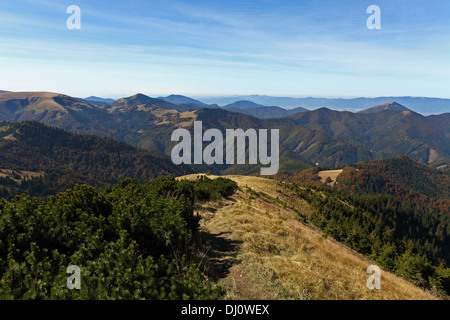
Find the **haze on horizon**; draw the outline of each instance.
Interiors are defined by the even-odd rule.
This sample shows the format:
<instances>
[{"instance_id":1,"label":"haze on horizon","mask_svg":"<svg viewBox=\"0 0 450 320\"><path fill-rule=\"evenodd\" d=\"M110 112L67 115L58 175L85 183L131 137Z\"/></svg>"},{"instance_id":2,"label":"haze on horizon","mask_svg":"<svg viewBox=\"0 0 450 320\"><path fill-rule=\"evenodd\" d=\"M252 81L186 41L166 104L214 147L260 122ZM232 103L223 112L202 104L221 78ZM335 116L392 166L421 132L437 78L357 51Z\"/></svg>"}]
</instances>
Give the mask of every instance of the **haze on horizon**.
<instances>
[{"instance_id":1,"label":"haze on horizon","mask_svg":"<svg viewBox=\"0 0 450 320\"><path fill-rule=\"evenodd\" d=\"M80 97L90 96L115 97L131 95L140 92L154 96L176 94L198 97L203 96L228 96L253 94L296 97L346 97L413 96L450 98L450 19L450 2L443 0L427 3L417 0L399 3L386 0L368 1L355 0L341 1L273 1L235 1L192 1L166 0L113 2L104 0L95 1L79 0L64 2L53 0L7 0L0 2L0 90L23 91L53 91ZM366 27L367 7L374 3L381 8L381 30L370 30ZM81 30L67 30L67 7L74 4L81 8Z\"/></svg>"}]
</instances>

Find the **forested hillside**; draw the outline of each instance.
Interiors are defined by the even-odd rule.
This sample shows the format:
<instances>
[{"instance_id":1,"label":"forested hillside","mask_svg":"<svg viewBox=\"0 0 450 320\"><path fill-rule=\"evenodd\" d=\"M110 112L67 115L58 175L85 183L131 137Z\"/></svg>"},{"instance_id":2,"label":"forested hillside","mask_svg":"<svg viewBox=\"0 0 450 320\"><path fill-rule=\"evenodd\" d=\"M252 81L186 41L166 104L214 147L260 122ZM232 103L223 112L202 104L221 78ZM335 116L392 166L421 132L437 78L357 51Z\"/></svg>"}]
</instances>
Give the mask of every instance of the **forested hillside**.
<instances>
[{"instance_id":1,"label":"forested hillside","mask_svg":"<svg viewBox=\"0 0 450 320\"><path fill-rule=\"evenodd\" d=\"M237 182L241 189L232 196L230 200L207 205L202 213L202 225L213 233L237 242L238 250L235 255L228 253L223 260L224 265L230 260L236 260L236 264L226 269L226 284L228 296L239 299L255 297L269 299L424 299L448 297L450 287L449 250L449 217L389 195L347 195L334 189L301 186L253 176L233 176L226 177ZM368 290L366 269L371 265L378 265L382 270L381 290ZM399 278L406 279L422 289L415 288Z\"/></svg>"},{"instance_id":2,"label":"forested hillside","mask_svg":"<svg viewBox=\"0 0 450 320\"><path fill-rule=\"evenodd\" d=\"M194 120L203 121L204 128L232 129L243 128L266 129L279 129L281 148L288 151L293 157L284 152L285 158L280 164L288 163L287 167L299 169L306 163L310 166L316 165L333 167L365 161L390 157L404 154L416 161L436 165L449 162L450 158L448 123L448 114L429 116L423 116L408 110L402 111L398 109L367 113L340 112L324 108L310 111L302 110L292 115L293 110L286 111L291 115L285 118L270 119L279 108L264 107L256 108L233 109L236 113L214 106L204 105L185 97L177 97L167 98L175 103L138 94L117 100L112 103L104 105L94 105L66 95L42 92L19 92L15 93L0 93L0 119L17 121L26 120L34 120L73 132L106 137L148 150L170 155L172 145L170 136L175 129L181 127L192 130ZM240 171L233 167L232 172Z\"/></svg>"},{"instance_id":3,"label":"forested hillside","mask_svg":"<svg viewBox=\"0 0 450 320\"><path fill-rule=\"evenodd\" d=\"M308 112L298 113L290 117L297 125L324 132L330 136L362 144L378 156L368 160L391 157L404 154L416 161L423 163L433 163L441 161L449 161L450 147L448 132L448 127L435 125L438 121L442 122L448 117L444 115L425 117L411 111L397 111L389 110L372 113L363 113L341 112L323 108Z\"/></svg>"},{"instance_id":4,"label":"forested hillside","mask_svg":"<svg viewBox=\"0 0 450 320\"><path fill-rule=\"evenodd\" d=\"M450 214L450 176L449 172L441 169L435 169L425 165L416 162L401 154L400 156L393 158L363 162L350 166L342 167L341 171L337 176L332 188L350 194L385 194L392 195L401 200L407 200L422 206L435 209L442 213ZM286 171L278 173L277 178L286 181L298 183L302 185L309 185L319 187L329 186L330 180L325 180L320 178L319 173L329 169L325 167L316 167L297 172Z\"/></svg>"},{"instance_id":5,"label":"forested hillside","mask_svg":"<svg viewBox=\"0 0 450 320\"><path fill-rule=\"evenodd\" d=\"M53 194L74 186L77 183L84 183L97 187L115 183L126 178L136 178L143 181L161 176L174 175L180 175L192 172L188 167L174 165L167 156L137 148L115 141L90 135L82 135L70 133L61 129L46 126L36 122L28 121L24 122L0 122L0 196L9 198L17 194L26 193L31 196L43 196Z\"/></svg>"},{"instance_id":6,"label":"forested hillside","mask_svg":"<svg viewBox=\"0 0 450 320\"><path fill-rule=\"evenodd\" d=\"M324 179L323 173L329 173L328 168L310 168L296 175L282 172L276 177L281 180L295 182L290 186L300 198L304 199L314 207L314 211L308 218L313 224L332 237L375 261L381 266L403 277L424 288L436 290L446 295L450 293L450 203L449 195L450 179L448 172L431 168L413 161L405 156L400 156L395 158L371 161L345 167L341 170L333 170L337 176L333 182L330 178Z\"/></svg>"},{"instance_id":7,"label":"forested hillside","mask_svg":"<svg viewBox=\"0 0 450 320\"><path fill-rule=\"evenodd\" d=\"M294 186L299 196L312 204L315 210L310 219L318 227L330 236L379 263L382 267L388 269L422 287L430 289L434 287L446 295L450 294L450 215L441 213L437 210L420 206L406 200L402 201L390 195L373 194L348 196L334 190L318 188L304 190Z\"/></svg>"},{"instance_id":8,"label":"forested hillside","mask_svg":"<svg viewBox=\"0 0 450 320\"><path fill-rule=\"evenodd\" d=\"M432 206L439 207L443 213L450 213L450 175L442 170L431 168L413 161L405 156L401 156L394 158L360 163L352 167L346 167L337 179L337 188L349 190L353 193L380 193L391 194L403 200L410 200L419 205Z\"/></svg>"}]
</instances>

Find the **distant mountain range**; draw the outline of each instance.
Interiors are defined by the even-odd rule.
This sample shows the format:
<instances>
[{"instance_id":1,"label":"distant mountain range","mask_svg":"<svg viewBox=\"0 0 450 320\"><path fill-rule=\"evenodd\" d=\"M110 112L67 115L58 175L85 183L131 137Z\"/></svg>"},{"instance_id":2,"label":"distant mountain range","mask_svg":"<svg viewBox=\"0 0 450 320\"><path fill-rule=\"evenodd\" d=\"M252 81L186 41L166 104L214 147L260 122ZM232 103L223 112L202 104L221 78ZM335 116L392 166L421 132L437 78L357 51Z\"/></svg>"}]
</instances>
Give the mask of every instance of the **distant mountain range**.
<instances>
[{"instance_id":1,"label":"distant mountain range","mask_svg":"<svg viewBox=\"0 0 450 320\"><path fill-rule=\"evenodd\" d=\"M376 113L386 111L410 111L409 109L402 105L396 102L389 102L383 104L359 111L359 113Z\"/></svg>"},{"instance_id":2,"label":"distant mountain range","mask_svg":"<svg viewBox=\"0 0 450 320\"><path fill-rule=\"evenodd\" d=\"M354 193L364 194L373 193L381 193L394 195L403 200L413 200L419 202L425 203L432 199L435 201L445 200L444 202L450 204L450 175L444 172L413 161L404 155L400 155L394 158L389 158L381 160L374 160L360 163L345 167L340 170L331 170L336 172L335 182L332 186L339 190L344 190ZM323 172L324 168L316 167L304 170L300 172L280 172L276 177L285 181L299 183L304 185L323 186L328 183L319 177L319 173ZM450 208L447 204L445 211L449 212Z\"/></svg>"},{"instance_id":3,"label":"distant mountain range","mask_svg":"<svg viewBox=\"0 0 450 320\"><path fill-rule=\"evenodd\" d=\"M244 100L251 101L257 104L268 106L276 106L291 109L297 107L302 107L308 109L315 109L323 107L339 110L354 111L360 111L378 105L395 101L400 104L405 106L412 111L426 115L445 113L450 111L450 99L433 98L423 97L412 97L398 96L394 97L358 98L319 98L309 97L303 98L281 97L276 97L260 95L249 95L247 96L211 97L201 97L200 99L205 103L214 103L223 106L237 101Z\"/></svg>"},{"instance_id":4,"label":"distant mountain range","mask_svg":"<svg viewBox=\"0 0 450 320\"><path fill-rule=\"evenodd\" d=\"M430 163L447 160L450 153L449 127L439 127L438 122L448 118L449 114L444 114L439 117L426 117L411 111L397 111L387 110L382 112L362 113L341 112L323 108L305 113L298 113L290 117L297 125L324 132L334 137L363 144L373 152L380 153L382 158L388 157L397 154L405 154L419 162Z\"/></svg>"},{"instance_id":5,"label":"distant mountain range","mask_svg":"<svg viewBox=\"0 0 450 320\"><path fill-rule=\"evenodd\" d=\"M237 101L222 107L222 108L232 112L242 113L262 119L279 118L286 117L294 114L300 112L309 111L306 109L301 107L288 110L280 107L274 106L265 106L257 104L251 101Z\"/></svg>"},{"instance_id":6,"label":"distant mountain range","mask_svg":"<svg viewBox=\"0 0 450 320\"><path fill-rule=\"evenodd\" d=\"M90 97L79 99L83 101L91 104L102 105L106 105L111 103L115 101L114 99L102 98L94 96L90 96Z\"/></svg>"},{"instance_id":7,"label":"distant mountain range","mask_svg":"<svg viewBox=\"0 0 450 320\"><path fill-rule=\"evenodd\" d=\"M266 107L286 109L288 113L282 111L278 112L272 112L275 117L281 117L302 111L318 109L324 107L336 110L343 111L359 112L374 106L395 102L414 112L427 115L446 113L450 111L450 99L423 97L397 96L366 98L368 97L352 98L328 98L306 97L302 98L288 97L277 97L261 95L253 95L214 97L203 96L196 98L173 94L166 97L159 97L155 99L164 100L175 105L184 106L184 109L214 108L223 107L227 109L239 109L240 111L251 108L268 108ZM114 99L91 96L84 98L77 98L89 104L102 105L110 104L115 101ZM267 118L271 113L261 112L261 118ZM10 91L0 90L0 93L5 93ZM297 110L290 111L297 108Z\"/></svg>"},{"instance_id":8,"label":"distant mountain range","mask_svg":"<svg viewBox=\"0 0 450 320\"><path fill-rule=\"evenodd\" d=\"M194 99L181 95L169 95L171 96L164 97L160 97L157 99L161 99L176 105L181 105L190 106L195 109L213 107L220 107L217 105L209 105L202 102L198 100Z\"/></svg>"},{"instance_id":9,"label":"distant mountain range","mask_svg":"<svg viewBox=\"0 0 450 320\"><path fill-rule=\"evenodd\" d=\"M0 93L0 119L9 121L34 120L74 132L111 138L135 146L169 155L174 144L169 139L174 129L181 127L192 130L194 120L202 120L204 130L211 128L225 129L230 128L254 128L279 129L281 146L281 168L285 170L297 170L316 165L332 167L405 154L413 160L437 166L450 162L450 114L424 116L410 110L396 102L375 106L361 113L343 112L322 108L311 111L302 110L290 115L282 108L267 107L247 101L242 101L220 108L211 105L205 108L203 104L182 96L171 96L161 99L139 94L119 99L106 105L91 104L79 99L56 93L34 92L10 93ZM224 166L210 169L215 172L256 172L256 168L239 166L235 167Z\"/></svg>"}]
</instances>

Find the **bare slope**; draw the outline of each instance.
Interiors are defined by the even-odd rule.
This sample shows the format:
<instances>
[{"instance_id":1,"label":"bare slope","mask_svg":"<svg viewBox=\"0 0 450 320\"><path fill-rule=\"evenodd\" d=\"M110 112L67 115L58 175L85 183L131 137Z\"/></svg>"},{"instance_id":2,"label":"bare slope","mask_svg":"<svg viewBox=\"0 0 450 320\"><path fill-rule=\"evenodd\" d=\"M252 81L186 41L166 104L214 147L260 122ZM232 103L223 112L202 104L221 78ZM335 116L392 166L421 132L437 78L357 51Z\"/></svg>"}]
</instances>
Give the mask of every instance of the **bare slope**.
<instances>
[{"instance_id":1,"label":"bare slope","mask_svg":"<svg viewBox=\"0 0 450 320\"><path fill-rule=\"evenodd\" d=\"M343 170L341 169L339 170L329 170L319 171L318 174L319 178L320 176L321 181L326 182L330 185L333 186L336 182L337 177L341 174Z\"/></svg>"},{"instance_id":2,"label":"bare slope","mask_svg":"<svg viewBox=\"0 0 450 320\"><path fill-rule=\"evenodd\" d=\"M216 269L222 276L220 281L227 290L226 299L433 299L434 297L408 282L386 271L382 271L381 290L369 290L366 285L369 276L366 272L367 268L374 263L357 253L332 239L323 237L321 232L303 222L301 216L308 216L312 209L307 203L293 196L281 183L264 178L249 176L225 176L237 182L241 190L237 192L229 199L199 208L202 219L202 230L211 235L211 248L208 254L212 259ZM191 175L183 178L193 179L198 175Z\"/></svg>"},{"instance_id":3,"label":"bare slope","mask_svg":"<svg viewBox=\"0 0 450 320\"><path fill-rule=\"evenodd\" d=\"M173 164L167 156L137 148L124 143L91 135L81 135L72 133L36 122L28 121L24 122L0 122L0 197L11 198L19 194L26 193L32 196L45 196L64 191L78 183L88 184L95 187L101 187L109 184L113 184L125 178L134 178L142 181L168 175L181 175L193 172L192 170L186 171L186 167Z\"/></svg>"}]
</instances>

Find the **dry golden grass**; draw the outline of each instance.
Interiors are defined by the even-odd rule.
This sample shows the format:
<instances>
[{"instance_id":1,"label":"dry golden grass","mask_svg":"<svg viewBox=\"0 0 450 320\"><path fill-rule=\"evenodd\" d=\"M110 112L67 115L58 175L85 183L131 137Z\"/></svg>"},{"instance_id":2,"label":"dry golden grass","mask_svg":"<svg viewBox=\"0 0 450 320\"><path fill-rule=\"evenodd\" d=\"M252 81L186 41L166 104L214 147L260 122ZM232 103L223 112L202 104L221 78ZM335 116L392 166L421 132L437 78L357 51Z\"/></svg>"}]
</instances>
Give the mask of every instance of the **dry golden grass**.
<instances>
[{"instance_id":1,"label":"dry golden grass","mask_svg":"<svg viewBox=\"0 0 450 320\"><path fill-rule=\"evenodd\" d=\"M155 124L158 125L167 125L176 123L180 127L188 127L194 123L196 116L195 112L193 111L180 112L175 110L169 110L161 108L155 107L150 107L142 106L141 111L150 111L156 117Z\"/></svg>"},{"instance_id":2,"label":"dry golden grass","mask_svg":"<svg viewBox=\"0 0 450 320\"><path fill-rule=\"evenodd\" d=\"M331 182L327 185L334 185L336 182L337 176L343 172L343 170L326 170L324 171L320 171L318 174L319 178L324 182L327 178L331 178Z\"/></svg>"},{"instance_id":3,"label":"dry golden grass","mask_svg":"<svg viewBox=\"0 0 450 320\"><path fill-rule=\"evenodd\" d=\"M55 97L59 95L61 95L57 93L47 92L2 92L4 93L0 93L0 101L2 101L14 99L22 99L39 98L43 98L47 99Z\"/></svg>"},{"instance_id":4,"label":"dry golden grass","mask_svg":"<svg viewBox=\"0 0 450 320\"><path fill-rule=\"evenodd\" d=\"M36 114L44 113L45 112L54 111L62 113L68 113L68 111L63 106L59 104L51 98L40 98L40 99L36 101L31 103L26 107L23 109L27 111L32 111Z\"/></svg>"},{"instance_id":5,"label":"dry golden grass","mask_svg":"<svg viewBox=\"0 0 450 320\"><path fill-rule=\"evenodd\" d=\"M15 138L14 134L11 134L2 138L5 140L15 141L18 139L16 138Z\"/></svg>"},{"instance_id":6,"label":"dry golden grass","mask_svg":"<svg viewBox=\"0 0 450 320\"><path fill-rule=\"evenodd\" d=\"M6 92L4 93L0 93L0 102L2 102L13 99L28 100L29 103L24 109L25 112L30 112L36 114L41 114L45 112L52 112L57 113L53 116L57 119L61 118L63 115L68 113L67 108L56 102L54 98L59 96L64 97L65 95L49 92ZM77 111L81 111L82 109L76 106L71 106L70 109ZM84 105L86 108L90 106L86 103L80 102L80 105Z\"/></svg>"},{"instance_id":7,"label":"dry golden grass","mask_svg":"<svg viewBox=\"0 0 450 320\"><path fill-rule=\"evenodd\" d=\"M197 117L196 112L194 111L185 111L187 112L180 113L180 118L184 119L184 121L179 123L178 125L181 127L189 127L193 124Z\"/></svg>"},{"instance_id":8,"label":"dry golden grass","mask_svg":"<svg viewBox=\"0 0 450 320\"><path fill-rule=\"evenodd\" d=\"M382 271L380 290L368 290L366 283L370 275L366 273L367 268L375 263L330 238L325 238L320 231L303 222L298 212L307 214L313 209L307 204L300 201L294 202L289 191L284 188L282 183L258 177L246 176L225 176L239 183L240 190L229 199L212 204L215 208L214 212L200 209L203 229L214 234L226 234L227 238L238 243L234 265L229 269L229 273L220 281L227 289L226 299L337 299L341 300L352 299L384 299L388 300L419 299L435 299L435 297L410 283L386 271ZM184 178L195 179L196 174Z\"/></svg>"},{"instance_id":9,"label":"dry golden grass","mask_svg":"<svg viewBox=\"0 0 450 320\"><path fill-rule=\"evenodd\" d=\"M12 179L16 182L19 183L24 180L26 180L37 177L40 177L44 175L44 172L42 171L37 172L33 171L19 170L14 170L14 171L19 177L19 179ZM0 177L11 177L13 172L13 170L9 169L0 169Z\"/></svg>"}]
</instances>

